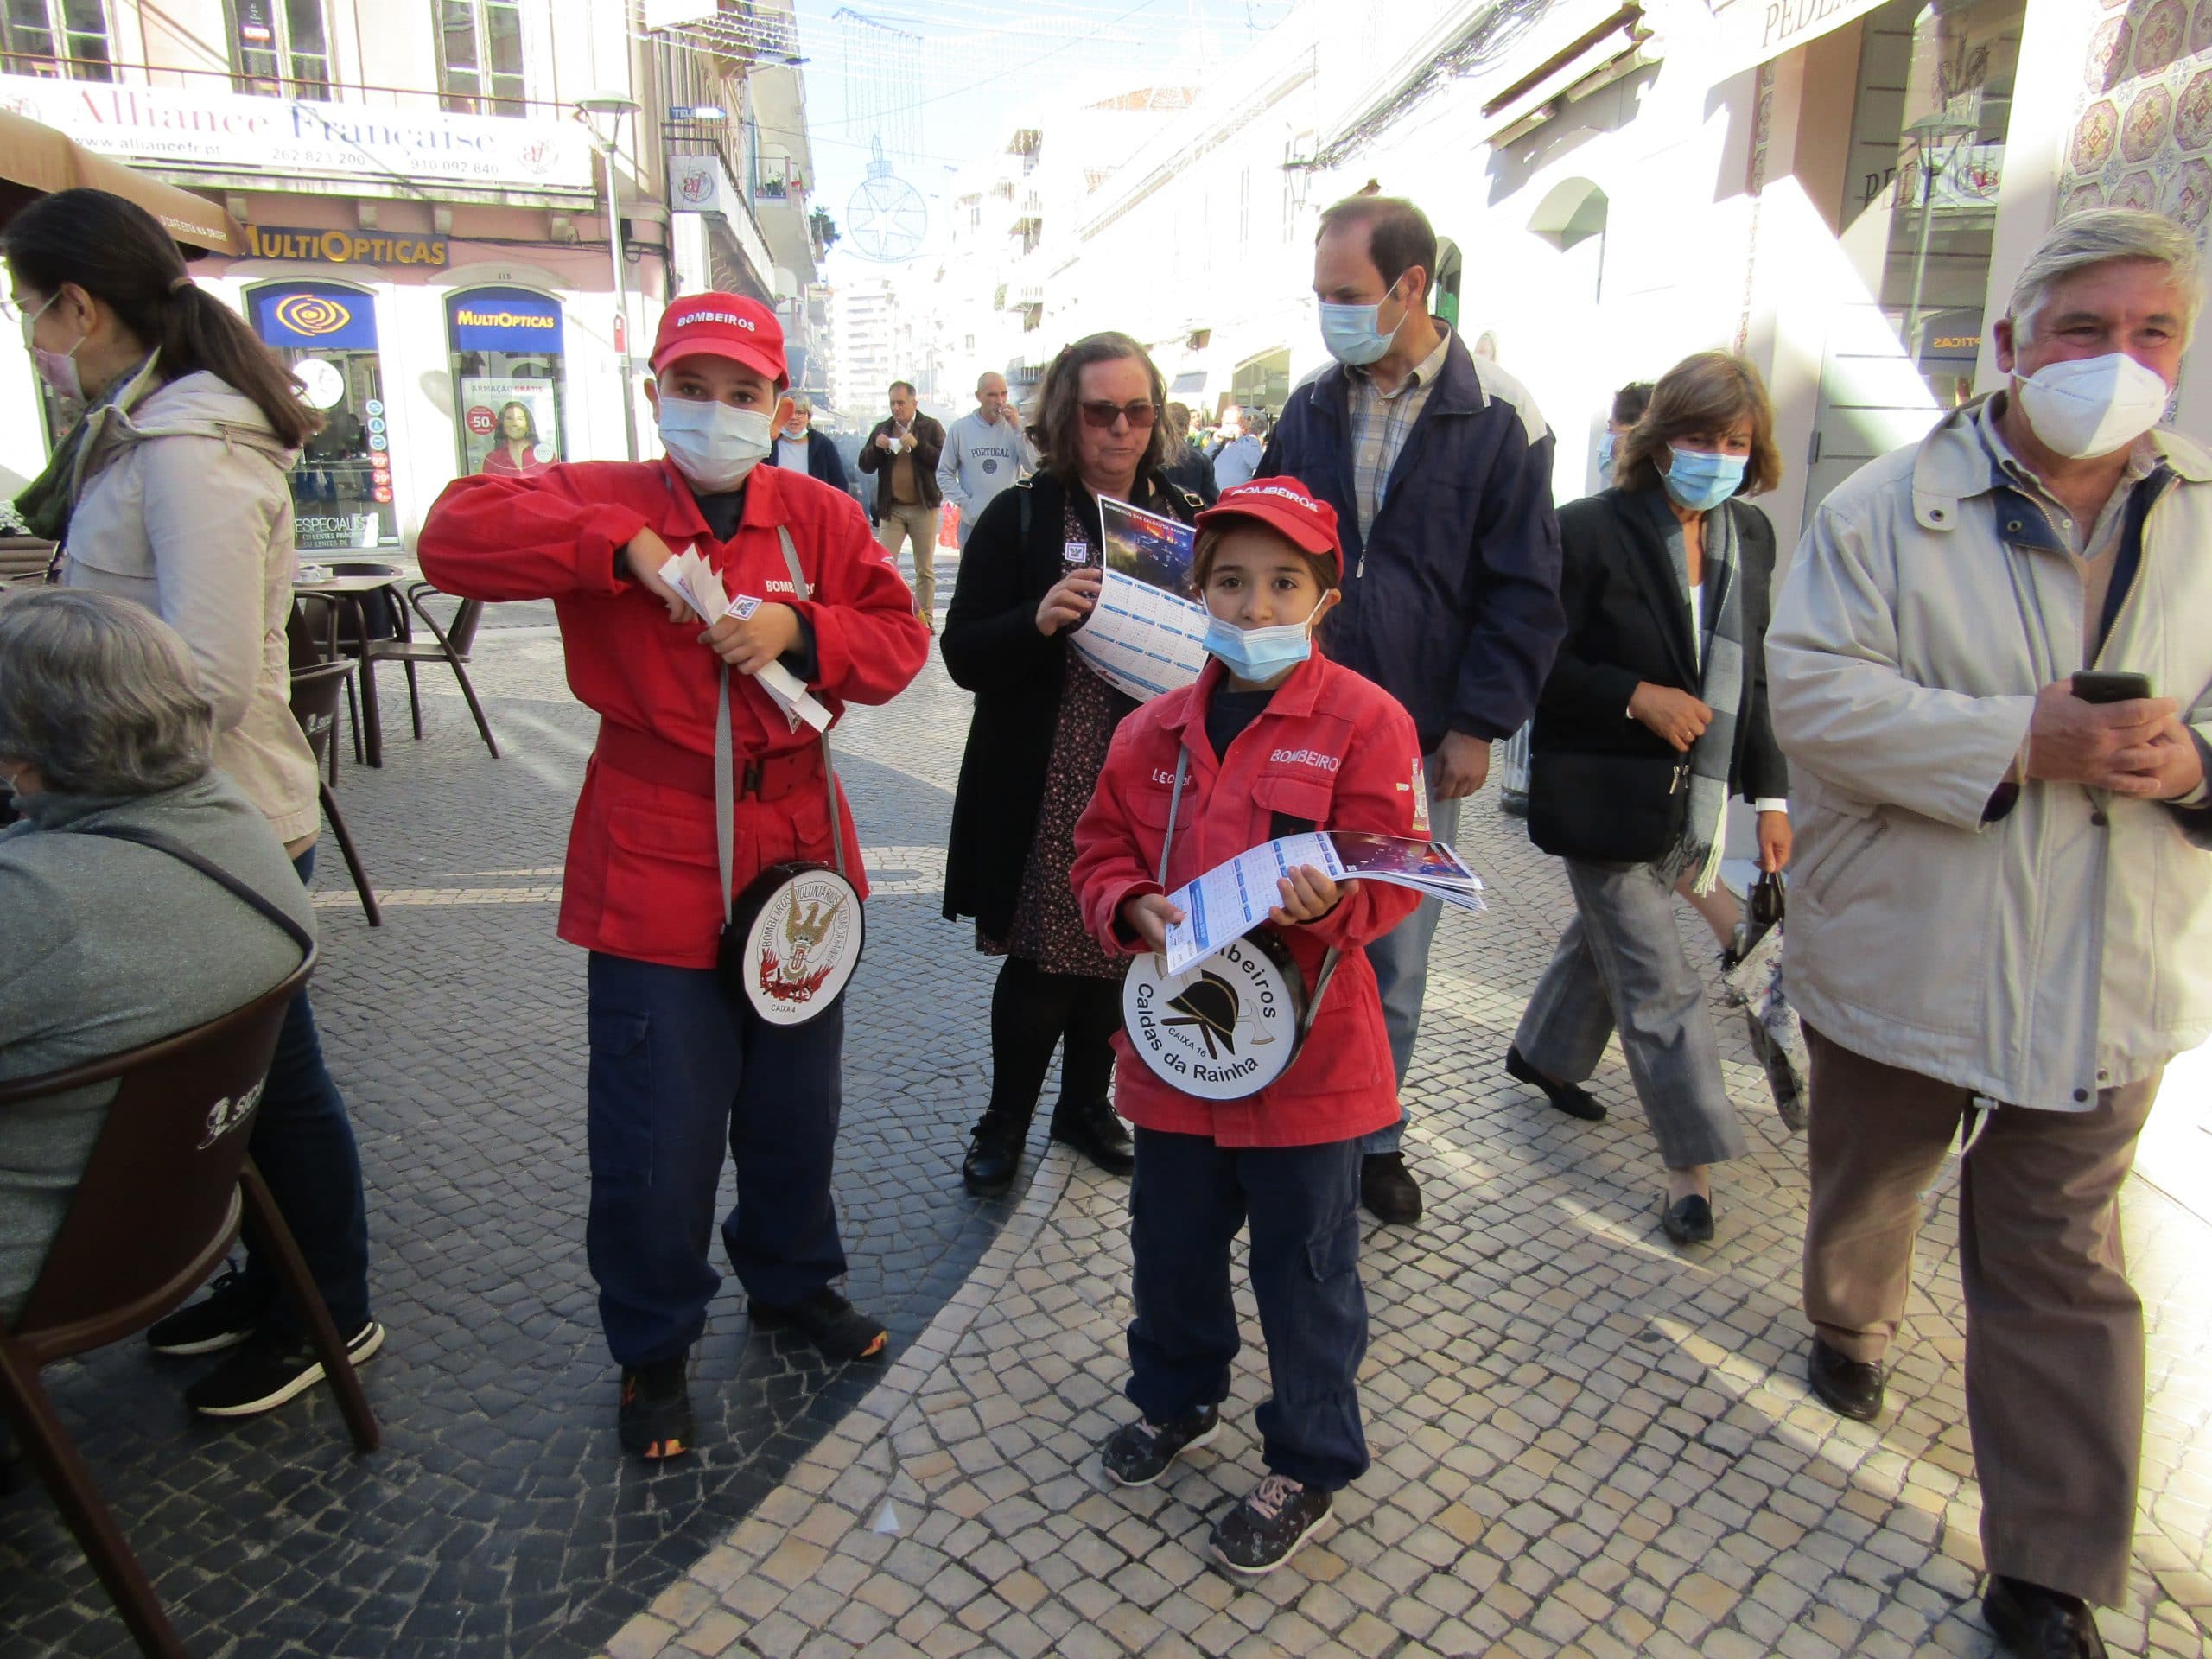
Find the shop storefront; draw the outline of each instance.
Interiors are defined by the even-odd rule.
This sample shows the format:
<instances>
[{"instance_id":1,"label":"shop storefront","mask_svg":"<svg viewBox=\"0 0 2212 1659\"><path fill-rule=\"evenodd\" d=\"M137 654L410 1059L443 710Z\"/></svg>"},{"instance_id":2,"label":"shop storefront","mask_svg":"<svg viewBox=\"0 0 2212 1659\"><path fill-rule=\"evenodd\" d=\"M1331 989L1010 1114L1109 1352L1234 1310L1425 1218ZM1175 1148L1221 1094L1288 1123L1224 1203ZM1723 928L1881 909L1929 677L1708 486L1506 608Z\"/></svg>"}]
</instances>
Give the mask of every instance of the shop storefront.
<instances>
[{"instance_id":1,"label":"shop storefront","mask_svg":"<svg viewBox=\"0 0 2212 1659\"><path fill-rule=\"evenodd\" d=\"M259 337L276 352L303 385L305 400L323 414L327 424L307 444L290 476L297 543L302 550L370 548L397 542L391 466L391 422L379 351L374 295L359 288L333 283L292 281L250 287L245 295L247 315Z\"/></svg>"},{"instance_id":2,"label":"shop storefront","mask_svg":"<svg viewBox=\"0 0 2212 1659\"><path fill-rule=\"evenodd\" d=\"M555 296L512 287L480 287L455 292L446 302L461 473L526 474L543 469L566 454L563 419L563 324L560 301Z\"/></svg>"}]
</instances>

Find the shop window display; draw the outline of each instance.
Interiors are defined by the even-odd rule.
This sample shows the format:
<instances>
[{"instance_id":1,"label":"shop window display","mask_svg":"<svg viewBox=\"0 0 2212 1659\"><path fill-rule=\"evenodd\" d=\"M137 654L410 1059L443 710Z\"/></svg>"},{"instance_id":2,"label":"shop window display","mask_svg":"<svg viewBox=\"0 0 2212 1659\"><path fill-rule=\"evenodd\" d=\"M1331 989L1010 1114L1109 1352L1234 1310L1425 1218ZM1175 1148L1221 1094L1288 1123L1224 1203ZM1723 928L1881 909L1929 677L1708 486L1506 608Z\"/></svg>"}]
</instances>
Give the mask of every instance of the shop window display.
<instances>
[{"instance_id":1,"label":"shop window display","mask_svg":"<svg viewBox=\"0 0 2212 1659\"><path fill-rule=\"evenodd\" d=\"M543 470L564 456L563 409L563 321L559 301L543 294L514 288L482 288L451 295L447 304L461 472L525 476Z\"/></svg>"},{"instance_id":2,"label":"shop window display","mask_svg":"<svg viewBox=\"0 0 2212 1659\"><path fill-rule=\"evenodd\" d=\"M397 543L391 470L391 422L383 389L373 296L333 283L285 283L251 289L246 296L247 313L261 339L273 348L302 382L305 400L325 416L325 429L309 440L291 474L297 545L303 550L374 547Z\"/></svg>"}]
</instances>

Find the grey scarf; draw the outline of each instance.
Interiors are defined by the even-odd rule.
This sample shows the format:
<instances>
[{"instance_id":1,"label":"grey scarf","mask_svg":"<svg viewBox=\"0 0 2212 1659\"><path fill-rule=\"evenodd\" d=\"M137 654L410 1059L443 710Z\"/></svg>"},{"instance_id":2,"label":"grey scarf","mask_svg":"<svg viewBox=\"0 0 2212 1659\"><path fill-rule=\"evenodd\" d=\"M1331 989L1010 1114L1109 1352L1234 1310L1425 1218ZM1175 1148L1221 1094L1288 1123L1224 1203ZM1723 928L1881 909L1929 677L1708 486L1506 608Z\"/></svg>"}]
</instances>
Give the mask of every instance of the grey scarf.
<instances>
[{"instance_id":1,"label":"grey scarf","mask_svg":"<svg viewBox=\"0 0 2212 1659\"><path fill-rule=\"evenodd\" d=\"M1688 866L1696 871L1694 889L1700 893L1711 891L1718 880L1737 728L1745 685L1742 596L1738 579L1738 546L1732 508L1726 504L1703 515L1704 587L1701 620L1700 697L1713 711L1712 720L1688 754L1691 773L1685 838L1690 849ZM1667 505L1662 491L1648 493L1665 537L1676 589L1686 612L1690 603L1687 551L1681 525Z\"/></svg>"}]
</instances>

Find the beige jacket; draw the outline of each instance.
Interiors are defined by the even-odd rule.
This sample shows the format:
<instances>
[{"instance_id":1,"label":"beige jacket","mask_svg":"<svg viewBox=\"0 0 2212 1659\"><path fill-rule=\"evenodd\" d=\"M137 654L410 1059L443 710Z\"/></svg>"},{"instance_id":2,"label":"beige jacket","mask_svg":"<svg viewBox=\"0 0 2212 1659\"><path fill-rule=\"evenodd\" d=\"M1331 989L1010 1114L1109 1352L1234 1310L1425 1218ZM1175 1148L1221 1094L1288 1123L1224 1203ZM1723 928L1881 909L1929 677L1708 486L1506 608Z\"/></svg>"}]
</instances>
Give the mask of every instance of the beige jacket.
<instances>
[{"instance_id":1,"label":"beige jacket","mask_svg":"<svg viewBox=\"0 0 2212 1659\"><path fill-rule=\"evenodd\" d=\"M1949 415L1921 442L1868 464L1821 504L1780 590L1767 639L1770 707L1777 735L1793 764L1797 842L1790 882L1785 971L1789 997L1808 1023L1865 1056L1965 1086L2006 1104L2068 1110L2093 1105L2099 1089L2142 1078L2212 1033L2212 809L2180 810L2067 785L2029 783L2009 815L1984 824L1982 812L2020 751L2037 689L2086 666L2144 672L2202 737L2212 736L2212 458L2190 441L2160 431L2151 438L2171 474L2146 513L2140 573L2094 665L2082 663L2082 583L2064 551L2007 544L2012 524L2035 525L2000 498L1970 409Z\"/></svg>"},{"instance_id":2,"label":"beige jacket","mask_svg":"<svg viewBox=\"0 0 2212 1659\"><path fill-rule=\"evenodd\" d=\"M210 372L193 373L139 397L130 406L95 411L100 423L87 437L75 507L67 533L63 579L67 585L126 596L156 612L185 638L215 712L215 761L288 842L316 832L320 823L316 771L311 751L290 713L287 630L296 563L288 471L295 457L251 400Z\"/></svg>"}]
</instances>

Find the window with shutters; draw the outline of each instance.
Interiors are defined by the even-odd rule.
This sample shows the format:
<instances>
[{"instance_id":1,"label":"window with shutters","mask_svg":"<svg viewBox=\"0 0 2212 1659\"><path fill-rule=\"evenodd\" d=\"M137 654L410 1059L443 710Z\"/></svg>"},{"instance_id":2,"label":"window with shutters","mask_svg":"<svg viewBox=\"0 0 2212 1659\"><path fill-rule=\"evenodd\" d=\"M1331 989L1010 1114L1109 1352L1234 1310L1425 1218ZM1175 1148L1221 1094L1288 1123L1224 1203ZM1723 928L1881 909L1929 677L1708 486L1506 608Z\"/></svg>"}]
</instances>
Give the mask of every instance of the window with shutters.
<instances>
[{"instance_id":1,"label":"window with shutters","mask_svg":"<svg viewBox=\"0 0 2212 1659\"><path fill-rule=\"evenodd\" d=\"M454 112L521 116L525 114L522 10L519 0L437 0L437 32L443 108Z\"/></svg>"},{"instance_id":2,"label":"window with shutters","mask_svg":"<svg viewBox=\"0 0 2212 1659\"><path fill-rule=\"evenodd\" d=\"M0 66L6 73L95 81L114 80L107 17L102 0L0 0Z\"/></svg>"}]
</instances>

